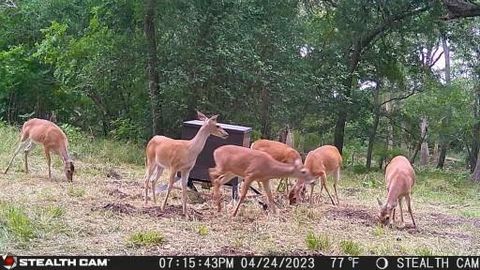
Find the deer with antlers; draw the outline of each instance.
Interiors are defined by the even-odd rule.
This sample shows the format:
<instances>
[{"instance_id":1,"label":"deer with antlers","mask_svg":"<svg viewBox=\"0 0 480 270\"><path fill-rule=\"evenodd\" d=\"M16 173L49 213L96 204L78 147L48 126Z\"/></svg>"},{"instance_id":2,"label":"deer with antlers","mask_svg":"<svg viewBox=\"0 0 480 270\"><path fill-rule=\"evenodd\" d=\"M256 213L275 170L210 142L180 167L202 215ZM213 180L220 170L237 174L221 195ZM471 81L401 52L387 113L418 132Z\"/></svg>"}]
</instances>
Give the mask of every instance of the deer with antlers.
<instances>
[{"instance_id":1,"label":"deer with antlers","mask_svg":"<svg viewBox=\"0 0 480 270\"><path fill-rule=\"evenodd\" d=\"M145 197L145 205L147 204L148 196L149 182L151 182L154 203L156 203L156 182L162 174L164 169L169 169L169 180L167 193L161 206L162 212L166 205L170 193L174 185L177 172L181 173L182 193L182 204L183 214L187 216L186 205L186 190L190 172L195 165L197 157L203 149L209 136L213 135L224 139L228 137L228 134L217 122L218 115L215 115L210 118L206 117L202 112L197 112L198 119L204 122L194 138L190 140L176 140L163 136L154 136L147 145L146 150L146 171L144 179Z\"/></svg>"},{"instance_id":2,"label":"deer with antlers","mask_svg":"<svg viewBox=\"0 0 480 270\"><path fill-rule=\"evenodd\" d=\"M44 150L47 161L48 169L48 177L51 178L51 158L50 153L52 152L59 155L61 157L64 164L64 170L67 180L72 181L75 168L72 160L68 152L68 141L64 132L54 123L47 120L34 118L25 122L22 128L20 136L20 141L4 173L6 174L11 166L15 158L23 148L24 154L25 170L28 174L28 155L37 143L44 146Z\"/></svg>"},{"instance_id":3,"label":"deer with antlers","mask_svg":"<svg viewBox=\"0 0 480 270\"><path fill-rule=\"evenodd\" d=\"M403 156L396 156L390 161L385 170L385 180L387 187L387 202L384 204L377 198L378 203L380 207L380 213L379 218L382 224L386 225L388 223L391 228L395 219L395 209L398 203L400 210L402 224L404 224L402 201L404 197L407 204L407 208L411 217L414 227L416 226L411 207L411 197L412 189L415 183L415 172L409 160Z\"/></svg>"},{"instance_id":4,"label":"deer with antlers","mask_svg":"<svg viewBox=\"0 0 480 270\"><path fill-rule=\"evenodd\" d=\"M305 188L305 184L310 184L311 186L310 196L309 200L311 205L313 202L313 196L314 186L317 179L320 179L321 188L320 193L325 189L333 205L339 204L339 201L337 191L337 184L340 179L340 171L342 163L342 159L341 155L336 147L331 145L324 145L308 153L305 162L305 168L314 176L314 180L307 182L299 180L289 194L290 204L295 204L298 199L301 198L300 193ZM333 175L334 181L333 185L334 189L334 194L337 200L336 204L327 187L327 175Z\"/></svg>"},{"instance_id":5,"label":"deer with antlers","mask_svg":"<svg viewBox=\"0 0 480 270\"><path fill-rule=\"evenodd\" d=\"M218 148L214 151L215 168L211 168L209 172L213 188L213 197L219 212L221 209L221 200L220 187L231 180L234 176L242 177L244 182L241 187L240 197L233 213L233 217L237 214L239 207L245 199L248 190L251 184L255 180L261 182L266 194L268 202L268 207L273 213L277 212L271 191L269 179L275 178L292 176L307 181L311 180L311 176L302 164L289 164L280 162L276 160L268 154L264 152L234 145L226 145Z\"/></svg>"}]
</instances>

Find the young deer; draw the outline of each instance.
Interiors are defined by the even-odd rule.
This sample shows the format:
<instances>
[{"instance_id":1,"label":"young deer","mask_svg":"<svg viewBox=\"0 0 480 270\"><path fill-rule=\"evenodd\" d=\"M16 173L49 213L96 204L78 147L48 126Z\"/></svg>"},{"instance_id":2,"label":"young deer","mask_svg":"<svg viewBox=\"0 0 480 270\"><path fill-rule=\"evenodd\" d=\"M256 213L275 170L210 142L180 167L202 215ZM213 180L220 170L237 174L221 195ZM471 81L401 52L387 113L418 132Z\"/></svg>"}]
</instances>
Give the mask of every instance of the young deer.
<instances>
[{"instance_id":1,"label":"young deer","mask_svg":"<svg viewBox=\"0 0 480 270\"><path fill-rule=\"evenodd\" d=\"M273 157L276 160L284 163L293 164L300 166L303 164L302 159L299 153L294 149L286 144L276 141L262 139L256 141L252 144L250 148L254 150L258 150L266 153ZM289 181L287 177L280 179L279 187L284 183L286 187L286 191L288 194L289 185Z\"/></svg>"},{"instance_id":2,"label":"young deer","mask_svg":"<svg viewBox=\"0 0 480 270\"><path fill-rule=\"evenodd\" d=\"M240 193L240 197L232 216L236 216L238 210L245 198L249 187L254 180L261 182L267 196L269 209L276 214L276 209L270 187L269 180L273 178L293 176L306 181L311 180L311 176L305 168L300 164L288 164L277 161L269 155L261 151L251 149L239 146L231 145L227 145L217 148L214 152L214 159L217 167L209 169L209 172L213 187L213 198L220 212L221 208L221 200L220 187L236 176L244 178Z\"/></svg>"},{"instance_id":3,"label":"young deer","mask_svg":"<svg viewBox=\"0 0 480 270\"><path fill-rule=\"evenodd\" d=\"M404 224L402 204L402 199L405 198L407 203L407 207L411 217L414 227L416 226L411 207L411 195L412 189L415 183L415 172L408 159L403 156L395 156L387 166L385 172L385 180L387 187L387 202L384 204L377 198L378 203L380 207L380 214L379 219L384 225L388 222L391 227L395 219L395 210L398 201L402 224Z\"/></svg>"},{"instance_id":4,"label":"young deer","mask_svg":"<svg viewBox=\"0 0 480 270\"><path fill-rule=\"evenodd\" d=\"M311 184L311 191L309 200L311 205L313 202L313 193L315 182L320 177L321 185L320 195L324 187L333 205L339 204L339 201L337 191L337 183L340 179L340 170L342 163L342 158L337 148L331 145L324 145L308 153L305 162L305 168L317 179L309 182L297 181L297 183L289 194L290 204L294 204L300 196L299 194L304 188L305 183ZM333 186L337 203L335 203L327 187L327 176L333 174L334 181Z\"/></svg>"},{"instance_id":5,"label":"young deer","mask_svg":"<svg viewBox=\"0 0 480 270\"><path fill-rule=\"evenodd\" d=\"M28 164L27 157L29 153L34 147L37 144L42 144L44 147L45 154L47 161L49 178L51 178L51 160L50 153L52 152L57 154L61 157L64 164L64 170L66 177L69 181L73 181L74 167L73 161L71 159L68 152L68 141L64 132L55 124L47 120L33 118L24 123L20 136L20 142L11 159L4 173L7 173L15 158L22 149L24 152L25 170L28 174Z\"/></svg>"},{"instance_id":6,"label":"young deer","mask_svg":"<svg viewBox=\"0 0 480 270\"><path fill-rule=\"evenodd\" d=\"M156 203L156 191L155 193L156 182L162 174L164 169L169 169L169 182L166 196L161 207L162 212L164 210L170 193L176 180L175 177L178 171L181 173L182 187L182 198L183 214L186 215L186 193L187 183L191 169L194 167L197 158L204 147L207 139L211 134L224 139L228 137L228 133L217 124L217 114L208 119L202 112L197 112L198 120L205 121L194 138L190 140L176 140L163 136L154 136L149 142L146 148L146 171L144 179L145 195L145 205L147 204L148 198L149 181L151 181L152 190L154 203Z\"/></svg>"}]
</instances>

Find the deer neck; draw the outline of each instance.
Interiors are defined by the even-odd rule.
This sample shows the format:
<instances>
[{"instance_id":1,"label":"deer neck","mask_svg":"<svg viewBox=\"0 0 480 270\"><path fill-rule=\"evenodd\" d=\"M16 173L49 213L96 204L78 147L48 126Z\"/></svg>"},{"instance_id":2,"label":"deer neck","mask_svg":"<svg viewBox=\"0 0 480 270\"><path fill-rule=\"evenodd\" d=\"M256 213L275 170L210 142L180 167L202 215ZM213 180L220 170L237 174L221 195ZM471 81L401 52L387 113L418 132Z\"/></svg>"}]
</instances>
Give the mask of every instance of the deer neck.
<instances>
[{"instance_id":1,"label":"deer neck","mask_svg":"<svg viewBox=\"0 0 480 270\"><path fill-rule=\"evenodd\" d=\"M71 161L71 158L66 147L64 148L60 151L60 155L62 158L63 163L65 164L70 161Z\"/></svg>"},{"instance_id":2,"label":"deer neck","mask_svg":"<svg viewBox=\"0 0 480 270\"><path fill-rule=\"evenodd\" d=\"M396 207L398 201L398 197L400 193L397 189L393 188L390 188L390 190L388 192L387 198L386 205L392 207Z\"/></svg>"},{"instance_id":3,"label":"deer neck","mask_svg":"<svg viewBox=\"0 0 480 270\"><path fill-rule=\"evenodd\" d=\"M201 152L205 145L206 141L208 138L210 134L207 130L206 127L207 126L202 126L199 130L194 138L190 140L189 145L189 147L192 153L194 153L198 155Z\"/></svg>"},{"instance_id":4,"label":"deer neck","mask_svg":"<svg viewBox=\"0 0 480 270\"><path fill-rule=\"evenodd\" d=\"M295 166L293 165L284 163L274 160L275 162L274 161L271 165L271 172L273 173L272 176L277 177L283 177L290 176L295 170Z\"/></svg>"}]
</instances>

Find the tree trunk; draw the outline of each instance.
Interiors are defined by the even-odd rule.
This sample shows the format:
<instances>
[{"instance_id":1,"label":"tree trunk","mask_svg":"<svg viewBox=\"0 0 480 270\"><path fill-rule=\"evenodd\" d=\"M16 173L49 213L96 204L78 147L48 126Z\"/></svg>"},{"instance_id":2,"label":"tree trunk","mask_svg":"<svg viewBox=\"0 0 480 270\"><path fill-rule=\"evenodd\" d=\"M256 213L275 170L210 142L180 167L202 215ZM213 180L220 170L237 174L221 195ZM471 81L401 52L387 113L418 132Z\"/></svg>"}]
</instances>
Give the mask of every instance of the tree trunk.
<instances>
[{"instance_id":1,"label":"tree trunk","mask_svg":"<svg viewBox=\"0 0 480 270\"><path fill-rule=\"evenodd\" d=\"M479 154L477 157L476 165L472 176L472 180L477 181L475 182L480 182L480 151Z\"/></svg>"},{"instance_id":2,"label":"tree trunk","mask_svg":"<svg viewBox=\"0 0 480 270\"><path fill-rule=\"evenodd\" d=\"M421 145L420 154L420 165L425 166L428 164L429 155L428 142L425 140L424 140ZM427 125L428 125L426 117L422 117L422 120L420 126L421 133L421 137L425 137L426 135Z\"/></svg>"},{"instance_id":3,"label":"tree trunk","mask_svg":"<svg viewBox=\"0 0 480 270\"><path fill-rule=\"evenodd\" d=\"M368 171L371 167L371 163L373 151L373 148L377 131L380 118L381 106L379 103L379 94L380 90L379 88L379 84L377 81L377 85L374 90L374 107L375 105L374 114L374 122L369 135L369 140L368 144L366 162L366 167Z\"/></svg>"},{"instance_id":4,"label":"tree trunk","mask_svg":"<svg viewBox=\"0 0 480 270\"><path fill-rule=\"evenodd\" d=\"M152 130L153 136L161 132L161 116L159 92L159 75L156 68L158 64L157 52L155 20L156 0L145 0L144 34L146 39L147 59L147 66L146 70L148 79L148 88L150 100L150 107L152 122Z\"/></svg>"},{"instance_id":5,"label":"tree trunk","mask_svg":"<svg viewBox=\"0 0 480 270\"><path fill-rule=\"evenodd\" d=\"M445 62L445 82L447 86L449 86L451 82L450 63L450 59L449 48L447 43L447 39L445 35L442 35L442 44L444 52ZM442 169L443 169L445 161L447 149L449 144L447 140L446 136L441 134L440 137L441 142L439 160L438 158L437 168ZM443 118L441 122L441 126L448 126L449 119L448 118L448 113L447 116ZM450 108L446 108L446 110L450 110Z\"/></svg>"},{"instance_id":6,"label":"tree trunk","mask_svg":"<svg viewBox=\"0 0 480 270\"><path fill-rule=\"evenodd\" d=\"M470 162L470 171L473 172L475 167L476 167L478 154L480 153L480 83L478 83L476 89L476 93L474 105L474 119L476 119L476 123L474 123L473 130L472 148L469 160Z\"/></svg>"},{"instance_id":7,"label":"tree trunk","mask_svg":"<svg viewBox=\"0 0 480 270\"><path fill-rule=\"evenodd\" d=\"M437 167L439 169L443 169L446 157L447 150L447 146L446 144L442 144L440 147L440 152Z\"/></svg>"},{"instance_id":8,"label":"tree trunk","mask_svg":"<svg viewBox=\"0 0 480 270\"><path fill-rule=\"evenodd\" d=\"M268 87L262 86L261 93L261 102L260 106L261 116L260 123L261 121L261 134L262 138L271 139L271 131L270 110L270 94L267 88Z\"/></svg>"},{"instance_id":9,"label":"tree trunk","mask_svg":"<svg viewBox=\"0 0 480 270\"><path fill-rule=\"evenodd\" d=\"M340 153L341 155L342 153L344 142L344 133L346 122L347 116L346 112L342 109L343 110L339 113L335 127L334 136L334 144L338 149Z\"/></svg>"},{"instance_id":10,"label":"tree trunk","mask_svg":"<svg viewBox=\"0 0 480 270\"><path fill-rule=\"evenodd\" d=\"M366 164L366 168L369 170L371 167L371 163L373 151L373 148L377 131L380 117L380 109L377 109L375 115L374 122L370 133L368 146L367 153Z\"/></svg>"}]
</instances>

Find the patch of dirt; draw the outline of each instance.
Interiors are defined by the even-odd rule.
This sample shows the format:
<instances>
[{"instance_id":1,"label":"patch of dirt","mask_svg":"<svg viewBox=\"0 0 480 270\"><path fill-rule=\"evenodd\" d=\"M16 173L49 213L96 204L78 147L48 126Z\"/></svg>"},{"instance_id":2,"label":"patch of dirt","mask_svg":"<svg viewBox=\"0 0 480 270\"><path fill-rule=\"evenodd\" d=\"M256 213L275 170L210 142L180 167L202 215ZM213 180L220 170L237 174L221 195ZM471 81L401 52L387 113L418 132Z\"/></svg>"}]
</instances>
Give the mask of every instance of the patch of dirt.
<instances>
[{"instance_id":1,"label":"patch of dirt","mask_svg":"<svg viewBox=\"0 0 480 270\"><path fill-rule=\"evenodd\" d=\"M129 197L130 195L118 189L108 190L108 195L121 199L123 199Z\"/></svg>"},{"instance_id":2,"label":"patch of dirt","mask_svg":"<svg viewBox=\"0 0 480 270\"><path fill-rule=\"evenodd\" d=\"M468 240L472 239L472 236L470 235L465 234L456 232L435 231L430 231L429 233L433 235L438 236L444 237L457 240Z\"/></svg>"},{"instance_id":3,"label":"patch of dirt","mask_svg":"<svg viewBox=\"0 0 480 270\"><path fill-rule=\"evenodd\" d=\"M430 213L427 218L431 222L439 224L448 226L464 224L464 223L468 222L468 219L466 218L461 217L457 216L453 216L440 213Z\"/></svg>"},{"instance_id":4,"label":"patch of dirt","mask_svg":"<svg viewBox=\"0 0 480 270\"><path fill-rule=\"evenodd\" d=\"M107 203L107 204L101 207L101 209L107 210L118 213L127 214L131 214L136 212L136 208L132 205L127 203L128 204L116 203ZM92 208L92 210L96 210L99 208Z\"/></svg>"},{"instance_id":5,"label":"patch of dirt","mask_svg":"<svg viewBox=\"0 0 480 270\"><path fill-rule=\"evenodd\" d=\"M116 180L122 179L122 178L121 174L117 172L114 168L110 168L106 170L106 176L109 178L118 179Z\"/></svg>"},{"instance_id":6,"label":"patch of dirt","mask_svg":"<svg viewBox=\"0 0 480 270\"><path fill-rule=\"evenodd\" d=\"M372 226L376 224L376 217L369 212L368 210L354 207L350 206L342 207L344 206L336 206L330 208L327 212L327 217L333 219L340 218L344 218L356 223L360 223L368 226Z\"/></svg>"},{"instance_id":7,"label":"patch of dirt","mask_svg":"<svg viewBox=\"0 0 480 270\"><path fill-rule=\"evenodd\" d=\"M99 207L92 207L91 210L94 211L103 210L107 210L116 213L126 214L130 215L135 214L142 214L157 218L174 218L183 217L182 205L166 206L165 211L161 211L160 206L154 206L139 208L127 203L108 203L104 205ZM203 213L191 207L187 207L188 219L191 220L203 220Z\"/></svg>"},{"instance_id":8,"label":"patch of dirt","mask_svg":"<svg viewBox=\"0 0 480 270\"><path fill-rule=\"evenodd\" d=\"M139 209L139 213L145 214L151 216L151 217L170 218L174 218L183 217L183 210L181 205L174 205L168 206L167 204L164 211L161 211L160 206L156 206L146 207ZM198 211L190 206L189 208L187 205L187 211L188 219L191 220L203 220L203 213Z\"/></svg>"}]
</instances>

